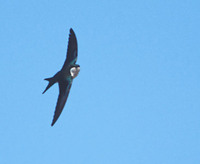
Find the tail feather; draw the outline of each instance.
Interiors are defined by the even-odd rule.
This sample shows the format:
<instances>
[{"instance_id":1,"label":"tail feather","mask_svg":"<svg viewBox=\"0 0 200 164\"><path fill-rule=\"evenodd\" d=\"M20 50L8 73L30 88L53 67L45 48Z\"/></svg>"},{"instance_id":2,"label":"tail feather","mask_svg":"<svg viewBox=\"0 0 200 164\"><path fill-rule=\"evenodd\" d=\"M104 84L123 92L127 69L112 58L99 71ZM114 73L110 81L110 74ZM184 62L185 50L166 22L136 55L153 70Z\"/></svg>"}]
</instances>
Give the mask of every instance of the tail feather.
<instances>
[{"instance_id":1,"label":"tail feather","mask_svg":"<svg viewBox=\"0 0 200 164\"><path fill-rule=\"evenodd\" d=\"M42 94L43 94L56 82L53 77L49 78L45 78L44 80L47 80L49 83L46 88L43 92Z\"/></svg>"}]
</instances>

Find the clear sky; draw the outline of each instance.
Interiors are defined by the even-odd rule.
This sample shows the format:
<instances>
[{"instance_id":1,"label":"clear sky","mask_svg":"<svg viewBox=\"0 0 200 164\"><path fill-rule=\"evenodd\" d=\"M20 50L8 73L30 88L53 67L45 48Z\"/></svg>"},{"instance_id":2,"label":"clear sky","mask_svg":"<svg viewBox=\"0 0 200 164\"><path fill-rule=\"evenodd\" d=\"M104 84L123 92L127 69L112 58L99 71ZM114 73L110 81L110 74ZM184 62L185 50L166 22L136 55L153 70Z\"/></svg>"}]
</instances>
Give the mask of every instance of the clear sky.
<instances>
[{"instance_id":1,"label":"clear sky","mask_svg":"<svg viewBox=\"0 0 200 164\"><path fill-rule=\"evenodd\" d=\"M0 11L0 73L1 77L0 84L0 164L7 164L97 164L200 164L200 1L196 0L159 0L102 0L74 1L65 0L17 1L13 0L5 1L1 0ZM78 63L82 67L79 75L74 81L66 105L60 117L54 126L50 127L53 116L58 95L58 85L56 84L43 95L41 95L48 83L42 79L53 76L60 69L65 61L69 30L72 26L78 39Z\"/></svg>"}]
</instances>

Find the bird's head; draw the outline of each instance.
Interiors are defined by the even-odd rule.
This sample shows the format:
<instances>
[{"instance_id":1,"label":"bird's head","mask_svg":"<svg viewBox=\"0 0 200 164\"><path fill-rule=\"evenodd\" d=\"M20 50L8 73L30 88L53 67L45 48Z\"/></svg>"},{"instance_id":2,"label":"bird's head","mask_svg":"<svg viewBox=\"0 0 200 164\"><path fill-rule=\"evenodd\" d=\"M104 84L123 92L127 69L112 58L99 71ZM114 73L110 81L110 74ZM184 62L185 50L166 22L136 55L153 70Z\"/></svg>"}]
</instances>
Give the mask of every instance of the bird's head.
<instances>
[{"instance_id":1,"label":"bird's head","mask_svg":"<svg viewBox=\"0 0 200 164\"><path fill-rule=\"evenodd\" d=\"M71 66L70 70L70 74L74 80L75 76L76 78L80 70L80 65L76 65L78 64Z\"/></svg>"}]
</instances>

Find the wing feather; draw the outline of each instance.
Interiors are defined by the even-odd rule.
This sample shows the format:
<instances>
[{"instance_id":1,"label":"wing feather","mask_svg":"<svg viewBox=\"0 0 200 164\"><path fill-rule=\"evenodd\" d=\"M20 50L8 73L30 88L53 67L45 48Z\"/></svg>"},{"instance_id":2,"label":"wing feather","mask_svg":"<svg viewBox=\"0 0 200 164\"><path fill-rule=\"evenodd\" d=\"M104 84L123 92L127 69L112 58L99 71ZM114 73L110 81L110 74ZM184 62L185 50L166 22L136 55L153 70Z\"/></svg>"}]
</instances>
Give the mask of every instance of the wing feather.
<instances>
[{"instance_id":1,"label":"wing feather","mask_svg":"<svg viewBox=\"0 0 200 164\"><path fill-rule=\"evenodd\" d=\"M53 126L59 117L62 112L62 111L64 107L69 94L70 89L72 84L72 79L68 80L65 80L64 82L64 80L59 82L59 94L56 107L53 119L51 126Z\"/></svg>"},{"instance_id":2,"label":"wing feather","mask_svg":"<svg viewBox=\"0 0 200 164\"><path fill-rule=\"evenodd\" d=\"M72 28L70 30L68 45L66 59L64 64L62 68L62 69L66 67L70 64L75 64L77 60L77 55L78 53L77 46L78 48L76 36Z\"/></svg>"}]
</instances>

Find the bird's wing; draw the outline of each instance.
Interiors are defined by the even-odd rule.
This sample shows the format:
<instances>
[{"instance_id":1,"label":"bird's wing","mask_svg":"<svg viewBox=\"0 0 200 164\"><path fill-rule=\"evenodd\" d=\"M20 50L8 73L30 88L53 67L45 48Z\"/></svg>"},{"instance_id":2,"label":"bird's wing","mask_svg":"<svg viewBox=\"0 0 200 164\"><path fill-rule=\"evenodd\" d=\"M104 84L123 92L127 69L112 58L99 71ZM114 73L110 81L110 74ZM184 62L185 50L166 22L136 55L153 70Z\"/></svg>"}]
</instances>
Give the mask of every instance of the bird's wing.
<instances>
[{"instance_id":1,"label":"bird's wing","mask_svg":"<svg viewBox=\"0 0 200 164\"><path fill-rule=\"evenodd\" d=\"M65 105L66 101L68 97L69 92L72 84L72 78L67 79L69 80L63 80L59 81L59 94L56 107L53 120L51 126L53 126L59 117Z\"/></svg>"},{"instance_id":2,"label":"bird's wing","mask_svg":"<svg viewBox=\"0 0 200 164\"><path fill-rule=\"evenodd\" d=\"M77 60L77 56L78 52L77 47L77 40L74 32L72 28L70 30L68 45L66 59L64 64L62 68L62 69L69 65L70 64L75 64Z\"/></svg>"}]
</instances>

